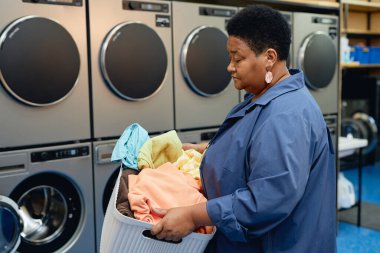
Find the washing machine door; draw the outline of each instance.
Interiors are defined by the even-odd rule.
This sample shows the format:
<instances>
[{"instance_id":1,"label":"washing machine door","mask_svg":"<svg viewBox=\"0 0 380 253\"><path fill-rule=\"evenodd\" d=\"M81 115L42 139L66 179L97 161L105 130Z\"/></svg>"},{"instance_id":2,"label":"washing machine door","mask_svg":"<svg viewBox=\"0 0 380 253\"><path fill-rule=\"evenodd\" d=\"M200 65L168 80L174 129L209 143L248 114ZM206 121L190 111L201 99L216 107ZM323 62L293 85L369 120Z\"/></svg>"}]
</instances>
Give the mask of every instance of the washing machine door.
<instances>
[{"instance_id":1,"label":"washing machine door","mask_svg":"<svg viewBox=\"0 0 380 253\"><path fill-rule=\"evenodd\" d=\"M20 218L17 204L11 199L5 196L0 196L0 252L8 252L12 253L16 250L20 243L20 234L22 230L22 223Z\"/></svg>"},{"instance_id":2,"label":"washing machine door","mask_svg":"<svg viewBox=\"0 0 380 253\"><path fill-rule=\"evenodd\" d=\"M103 196L102 200L103 214L105 214L107 209L108 205L110 199L118 176L120 171L120 167L117 167L110 177L109 178L104 189Z\"/></svg>"},{"instance_id":3,"label":"washing machine door","mask_svg":"<svg viewBox=\"0 0 380 253\"><path fill-rule=\"evenodd\" d=\"M5 90L17 101L32 106L47 106L58 103L66 98L74 88L77 83L80 66L80 58L78 49L74 40L67 30L60 24L50 19L34 16L28 16L16 20L8 25L0 34L0 81Z\"/></svg>"},{"instance_id":4,"label":"washing machine door","mask_svg":"<svg viewBox=\"0 0 380 253\"><path fill-rule=\"evenodd\" d=\"M215 96L223 92L228 86L231 80L231 76L227 69L229 62L229 56L226 49L227 41L227 37L226 33L216 27L206 26L201 26L192 31L187 37L182 48L180 57L181 69L184 78L189 86L196 94L207 97Z\"/></svg>"},{"instance_id":5,"label":"washing machine door","mask_svg":"<svg viewBox=\"0 0 380 253\"><path fill-rule=\"evenodd\" d=\"M298 60L298 66L304 73L305 82L308 87L314 90L318 90L324 88L328 86L332 80L335 74L337 66L337 51L333 41L331 37L326 33L319 31L311 34L306 37L302 43L299 51Z\"/></svg>"},{"instance_id":6,"label":"washing machine door","mask_svg":"<svg viewBox=\"0 0 380 253\"><path fill-rule=\"evenodd\" d=\"M10 196L17 204L20 216L23 222L23 228L21 232L21 242L18 251L23 252L57 252L66 251L75 241L76 236L83 226L84 208L83 208L81 195L74 183L66 177L60 174L46 172L33 175L27 178L17 185L15 189L11 192Z\"/></svg>"},{"instance_id":7,"label":"washing machine door","mask_svg":"<svg viewBox=\"0 0 380 253\"><path fill-rule=\"evenodd\" d=\"M161 89L167 70L168 62L166 50L162 40L154 30L145 24L137 22L127 22L120 24L112 29L106 37L101 47L100 56L100 67L103 77L111 90L122 99L133 101L139 101L148 99L157 93Z\"/></svg>"}]
</instances>

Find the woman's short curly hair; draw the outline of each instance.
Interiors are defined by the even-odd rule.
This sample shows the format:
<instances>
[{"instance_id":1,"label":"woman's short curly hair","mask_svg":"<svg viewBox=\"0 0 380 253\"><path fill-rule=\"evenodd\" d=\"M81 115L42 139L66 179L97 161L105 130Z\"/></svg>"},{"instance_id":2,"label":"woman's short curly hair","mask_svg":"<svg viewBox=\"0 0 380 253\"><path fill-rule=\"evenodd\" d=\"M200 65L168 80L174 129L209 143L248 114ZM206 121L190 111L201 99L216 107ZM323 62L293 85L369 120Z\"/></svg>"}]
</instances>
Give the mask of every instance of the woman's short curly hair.
<instances>
[{"instance_id":1,"label":"woman's short curly hair","mask_svg":"<svg viewBox=\"0 0 380 253\"><path fill-rule=\"evenodd\" d=\"M266 49L271 48L275 49L278 55L278 60L286 60L289 55L289 50L291 42L291 31L288 23L281 13L267 6L261 5L250 5L239 12L229 20L226 28L229 35L237 37L246 42L252 51L253 51L258 55L264 52Z\"/></svg>"}]
</instances>

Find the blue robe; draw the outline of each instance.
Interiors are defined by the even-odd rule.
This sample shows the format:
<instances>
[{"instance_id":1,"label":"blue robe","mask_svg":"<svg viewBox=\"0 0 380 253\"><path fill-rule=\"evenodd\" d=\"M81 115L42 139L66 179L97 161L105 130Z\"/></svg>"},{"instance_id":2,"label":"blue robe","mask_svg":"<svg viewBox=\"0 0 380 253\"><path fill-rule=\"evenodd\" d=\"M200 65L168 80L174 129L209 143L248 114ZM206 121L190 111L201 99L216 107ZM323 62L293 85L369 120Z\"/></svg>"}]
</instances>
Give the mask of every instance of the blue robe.
<instances>
[{"instance_id":1,"label":"blue robe","mask_svg":"<svg viewBox=\"0 0 380 253\"><path fill-rule=\"evenodd\" d=\"M319 107L305 85L302 71L293 70L291 76L272 87L251 104L252 94L248 95L244 101L233 108L215 136L211 141L201 164L201 175L205 194L208 199L207 206L208 214L218 230L208 248L208 252L228 253L241 252L253 252L326 253L336 252L336 178L335 153L329 132Z\"/></svg>"}]
</instances>

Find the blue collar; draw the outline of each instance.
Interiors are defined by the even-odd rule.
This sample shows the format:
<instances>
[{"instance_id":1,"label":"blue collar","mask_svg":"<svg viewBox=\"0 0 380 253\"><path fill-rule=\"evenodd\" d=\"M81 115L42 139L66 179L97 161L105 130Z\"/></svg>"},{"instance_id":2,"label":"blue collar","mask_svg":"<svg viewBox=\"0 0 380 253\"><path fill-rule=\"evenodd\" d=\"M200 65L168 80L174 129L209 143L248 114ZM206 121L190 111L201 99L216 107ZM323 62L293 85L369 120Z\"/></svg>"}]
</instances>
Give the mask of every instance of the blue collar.
<instances>
[{"instance_id":1,"label":"blue collar","mask_svg":"<svg viewBox=\"0 0 380 253\"><path fill-rule=\"evenodd\" d=\"M242 117L253 109L257 105L264 106L268 104L272 100L284 94L292 91L297 90L305 86L303 71L296 69L289 69L291 76L278 83L266 91L263 95L253 102L251 101L255 94L245 94L245 100L234 108L232 110L227 116L227 119L230 118Z\"/></svg>"}]
</instances>

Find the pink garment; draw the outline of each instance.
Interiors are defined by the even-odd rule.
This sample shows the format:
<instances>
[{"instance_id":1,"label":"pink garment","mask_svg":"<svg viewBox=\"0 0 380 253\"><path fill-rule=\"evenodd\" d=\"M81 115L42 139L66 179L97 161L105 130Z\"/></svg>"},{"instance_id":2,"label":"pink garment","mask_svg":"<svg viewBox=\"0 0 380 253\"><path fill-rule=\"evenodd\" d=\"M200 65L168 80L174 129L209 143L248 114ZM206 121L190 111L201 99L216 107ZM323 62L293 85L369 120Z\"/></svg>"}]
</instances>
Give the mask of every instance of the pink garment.
<instances>
[{"instance_id":1,"label":"pink garment","mask_svg":"<svg viewBox=\"0 0 380 253\"><path fill-rule=\"evenodd\" d=\"M193 205L202 202L206 202L206 198L199 192L199 186L196 180L189 174L183 173L170 163L166 163L155 169L144 169L137 175L128 175L129 185L129 190L128 197L130 205L136 219L155 224L162 218L155 215L151 212L151 208L160 208L167 209L177 207ZM204 227L198 231L201 232L212 233L212 227Z\"/></svg>"}]
</instances>

